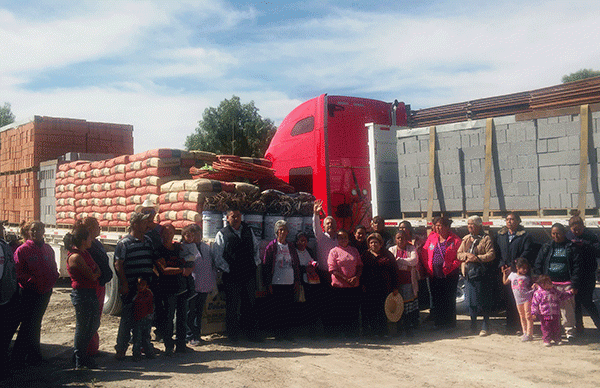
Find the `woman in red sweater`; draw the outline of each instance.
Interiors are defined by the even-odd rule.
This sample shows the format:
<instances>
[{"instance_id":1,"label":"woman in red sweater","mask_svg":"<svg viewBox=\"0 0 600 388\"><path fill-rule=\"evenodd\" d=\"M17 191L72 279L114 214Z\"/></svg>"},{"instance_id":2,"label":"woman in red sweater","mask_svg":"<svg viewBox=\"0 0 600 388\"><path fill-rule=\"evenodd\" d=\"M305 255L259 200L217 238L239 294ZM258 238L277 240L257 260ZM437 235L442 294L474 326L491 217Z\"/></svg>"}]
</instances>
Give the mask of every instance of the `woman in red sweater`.
<instances>
[{"instance_id":1,"label":"woman in red sweater","mask_svg":"<svg viewBox=\"0 0 600 388\"><path fill-rule=\"evenodd\" d=\"M40 348L41 326L43 316L47 308L52 293L52 289L59 276L53 250L44 240L45 226L41 221L33 221L23 227L23 236L27 240L14 252L15 266L18 281L21 289L21 323L12 354L12 362L17 365L32 364L37 364L43 361Z\"/></svg>"},{"instance_id":2,"label":"woman in red sweater","mask_svg":"<svg viewBox=\"0 0 600 388\"><path fill-rule=\"evenodd\" d=\"M448 327L453 328L456 324L456 292L459 276L459 268L461 263L457 258L457 253L462 241L450 228L451 220L445 217L436 217L433 222L434 231L429 235L425 243L421 249L421 260L430 279L431 303L431 312L433 316L435 326L439 328Z\"/></svg>"},{"instance_id":3,"label":"woman in red sweater","mask_svg":"<svg viewBox=\"0 0 600 388\"><path fill-rule=\"evenodd\" d=\"M72 232L67 234L64 239L65 248L69 251L67 261L67 269L71 278L72 291L71 298L76 314L76 325L74 341L74 358L76 369L95 368L95 364L92 358L88 355L87 350L89 344L100 323L100 311L96 291L98 287L98 279L101 274L101 270L87 250L92 246L93 236L84 225L77 225Z\"/></svg>"}]
</instances>

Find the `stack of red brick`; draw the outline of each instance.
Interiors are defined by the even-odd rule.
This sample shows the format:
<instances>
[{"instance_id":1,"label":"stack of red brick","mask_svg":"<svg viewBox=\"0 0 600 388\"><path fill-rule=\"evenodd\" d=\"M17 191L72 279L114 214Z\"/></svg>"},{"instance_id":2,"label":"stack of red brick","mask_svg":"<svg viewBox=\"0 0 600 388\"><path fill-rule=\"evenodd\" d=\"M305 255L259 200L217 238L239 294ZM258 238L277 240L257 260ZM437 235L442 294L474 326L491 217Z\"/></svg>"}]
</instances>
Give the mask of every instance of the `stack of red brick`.
<instances>
[{"instance_id":1,"label":"stack of red brick","mask_svg":"<svg viewBox=\"0 0 600 388\"><path fill-rule=\"evenodd\" d=\"M37 174L41 162L58 158L69 152L110 154L117 155L133 153L133 127L128 125L89 122L85 120L36 116L33 120L25 123L8 126L0 133L0 219L7 220L11 223L40 219L40 192Z\"/></svg>"}]
</instances>

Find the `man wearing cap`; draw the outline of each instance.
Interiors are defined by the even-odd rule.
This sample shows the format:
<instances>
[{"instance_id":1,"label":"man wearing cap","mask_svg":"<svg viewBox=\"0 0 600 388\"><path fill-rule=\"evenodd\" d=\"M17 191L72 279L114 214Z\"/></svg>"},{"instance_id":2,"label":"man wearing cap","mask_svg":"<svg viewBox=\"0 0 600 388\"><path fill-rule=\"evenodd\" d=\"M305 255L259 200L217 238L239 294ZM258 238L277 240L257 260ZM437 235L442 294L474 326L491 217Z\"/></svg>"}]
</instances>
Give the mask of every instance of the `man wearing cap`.
<instances>
[{"instance_id":1,"label":"man wearing cap","mask_svg":"<svg viewBox=\"0 0 600 388\"><path fill-rule=\"evenodd\" d=\"M121 296L123 304L120 323L117 338L117 343L115 347L117 359L123 359L127 350L134 323L133 308L133 300L137 291L137 282L138 278L152 278L154 274L153 269L154 262L158 256L150 238L145 235L148 227L149 214L135 212L131 215L130 224L130 233L118 242L114 252L115 264L115 268L119 281L119 292ZM152 351L145 348L146 352Z\"/></svg>"},{"instance_id":2,"label":"man wearing cap","mask_svg":"<svg viewBox=\"0 0 600 388\"><path fill-rule=\"evenodd\" d=\"M147 214L148 216L148 226L147 230L145 234L152 240L155 249L157 250L163 245L162 236L161 238L162 226L155 221L157 210L156 206L151 199L148 198L144 200L141 206L140 213Z\"/></svg>"},{"instance_id":3,"label":"man wearing cap","mask_svg":"<svg viewBox=\"0 0 600 388\"><path fill-rule=\"evenodd\" d=\"M239 339L241 328L241 319L243 319L248 339L252 341L261 341L258 330L258 324L255 311L256 277L256 270L260 262L258 241L249 225L241 221L241 211L232 206L227 212L227 219L228 225L217 233L213 247L216 266L224 272L222 278L226 296L226 323L228 338L235 343Z\"/></svg>"}]
</instances>

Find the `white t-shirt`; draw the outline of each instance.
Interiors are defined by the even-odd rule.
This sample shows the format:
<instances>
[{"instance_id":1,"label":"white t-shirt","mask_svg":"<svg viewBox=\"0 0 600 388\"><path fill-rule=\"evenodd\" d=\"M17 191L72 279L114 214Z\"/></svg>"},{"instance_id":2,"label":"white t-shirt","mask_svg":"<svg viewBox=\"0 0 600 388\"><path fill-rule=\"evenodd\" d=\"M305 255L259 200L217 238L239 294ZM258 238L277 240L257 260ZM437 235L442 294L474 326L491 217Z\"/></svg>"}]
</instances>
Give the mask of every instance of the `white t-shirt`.
<instances>
[{"instance_id":1,"label":"white t-shirt","mask_svg":"<svg viewBox=\"0 0 600 388\"><path fill-rule=\"evenodd\" d=\"M515 272L511 272L508 277L508 279L510 282L515 300L517 305L522 304L531 300L533 294L533 290L531 288L532 283L530 277L521 275Z\"/></svg>"},{"instance_id":2,"label":"white t-shirt","mask_svg":"<svg viewBox=\"0 0 600 388\"><path fill-rule=\"evenodd\" d=\"M272 284L279 285L290 285L294 284L294 272L292 264L292 260L288 244L282 244L277 241L277 253L276 253L274 266Z\"/></svg>"}]
</instances>

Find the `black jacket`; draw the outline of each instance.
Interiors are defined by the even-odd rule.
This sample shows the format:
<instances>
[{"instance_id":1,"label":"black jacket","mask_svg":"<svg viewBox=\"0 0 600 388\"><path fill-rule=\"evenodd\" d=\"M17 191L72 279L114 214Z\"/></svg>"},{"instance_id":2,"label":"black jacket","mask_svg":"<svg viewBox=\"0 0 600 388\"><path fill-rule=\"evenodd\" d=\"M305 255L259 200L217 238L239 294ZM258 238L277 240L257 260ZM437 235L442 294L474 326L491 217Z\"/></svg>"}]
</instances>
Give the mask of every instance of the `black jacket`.
<instances>
[{"instance_id":1,"label":"black jacket","mask_svg":"<svg viewBox=\"0 0 600 388\"><path fill-rule=\"evenodd\" d=\"M580 263L579 267L581 272L581 278L595 282L595 276L598 266L597 260L600 256L600 241L596 235L585 229L582 235L577 237L569 230L566 232L566 238L574 243L580 249Z\"/></svg>"},{"instance_id":2,"label":"black jacket","mask_svg":"<svg viewBox=\"0 0 600 388\"><path fill-rule=\"evenodd\" d=\"M565 248L569 265L570 280L573 288L578 289L581 279L580 256L579 248L567 239ZM552 256L554 248L557 244L553 241L550 241L542 246L539 252L533 268L533 274L536 275L547 274L549 262Z\"/></svg>"},{"instance_id":3,"label":"black jacket","mask_svg":"<svg viewBox=\"0 0 600 388\"><path fill-rule=\"evenodd\" d=\"M92 246L88 250L92 258L96 263L99 267L101 271L101 275L98 280L100 285L104 285L110 281L113 276L113 272L110 267L109 262L109 258L101 242L95 239L92 242Z\"/></svg>"},{"instance_id":4,"label":"black jacket","mask_svg":"<svg viewBox=\"0 0 600 388\"><path fill-rule=\"evenodd\" d=\"M509 244L508 228L504 227L498 232L495 239L494 238L496 249L496 257L498 261L498 266L501 267L508 265L512 267L516 272L515 263L520 256L528 260L531 265L534 262L536 257L536 248L528 232L521 226L519 226L515 236Z\"/></svg>"},{"instance_id":5,"label":"black jacket","mask_svg":"<svg viewBox=\"0 0 600 388\"><path fill-rule=\"evenodd\" d=\"M254 261L254 242L251 227L242 221L241 230L241 238L236 234L231 226L227 225L225 228L221 229L224 239L224 244L223 259L228 263L230 271L224 275L223 279L232 280L246 280L256 277L256 265Z\"/></svg>"},{"instance_id":6,"label":"black jacket","mask_svg":"<svg viewBox=\"0 0 600 388\"><path fill-rule=\"evenodd\" d=\"M0 306L10 301L13 296L18 289L18 284L17 279L14 259L12 250L8 244L4 240L0 240L0 248L4 257L4 267L2 275L0 279Z\"/></svg>"}]
</instances>

